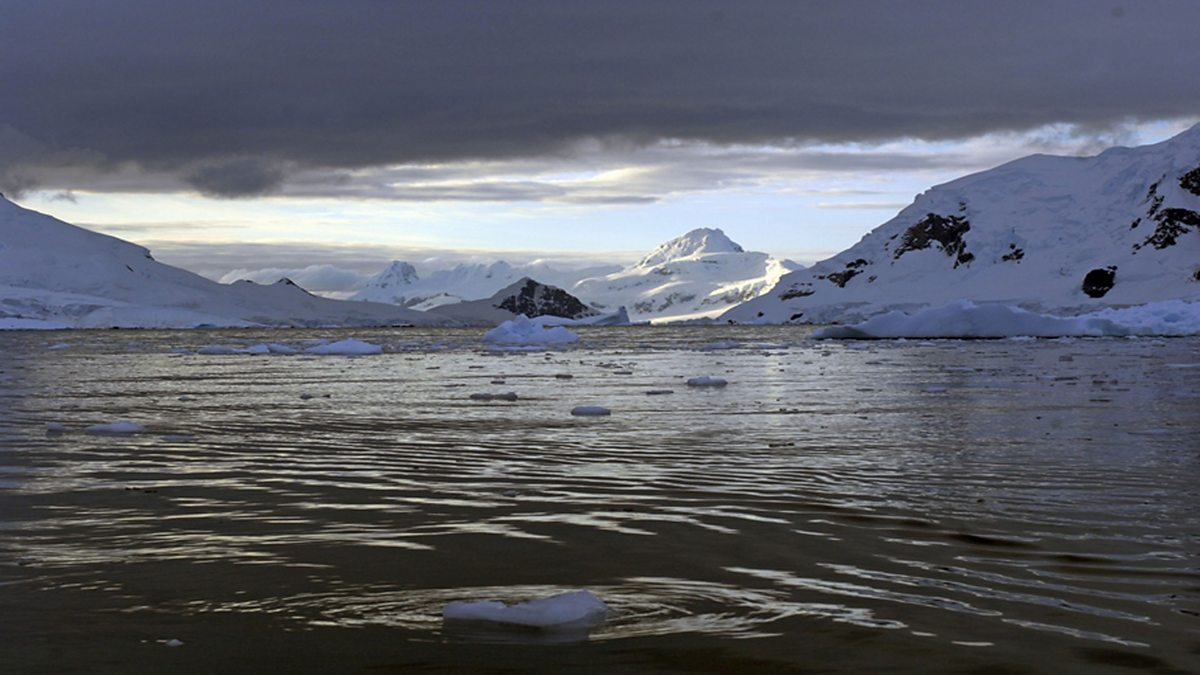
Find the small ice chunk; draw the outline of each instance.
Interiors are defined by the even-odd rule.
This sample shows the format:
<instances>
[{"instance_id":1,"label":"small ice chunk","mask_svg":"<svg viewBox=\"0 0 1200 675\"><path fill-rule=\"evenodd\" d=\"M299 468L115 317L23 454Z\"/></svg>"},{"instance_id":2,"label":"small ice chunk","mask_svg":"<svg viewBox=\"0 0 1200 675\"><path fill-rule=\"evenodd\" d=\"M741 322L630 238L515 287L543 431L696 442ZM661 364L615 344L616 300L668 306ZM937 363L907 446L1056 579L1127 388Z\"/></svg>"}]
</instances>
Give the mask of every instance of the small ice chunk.
<instances>
[{"instance_id":1,"label":"small ice chunk","mask_svg":"<svg viewBox=\"0 0 1200 675\"><path fill-rule=\"evenodd\" d=\"M227 355L242 354L246 352L238 348L226 345L207 345L199 348L196 353L203 355Z\"/></svg>"},{"instance_id":2,"label":"small ice chunk","mask_svg":"<svg viewBox=\"0 0 1200 675\"><path fill-rule=\"evenodd\" d=\"M143 426L131 421L125 420L119 420L114 422L105 424L98 424L85 427L84 432L90 434L109 434L116 435L141 433L146 430Z\"/></svg>"},{"instance_id":3,"label":"small ice chunk","mask_svg":"<svg viewBox=\"0 0 1200 675\"><path fill-rule=\"evenodd\" d=\"M601 621L610 609L606 604L588 590L579 590L511 605L497 600L473 601L460 601L448 603L443 610L443 619L449 621L479 621L548 629L596 624Z\"/></svg>"},{"instance_id":4,"label":"small ice chunk","mask_svg":"<svg viewBox=\"0 0 1200 675\"><path fill-rule=\"evenodd\" d=\"M700 349L705 351L716 350L728 350L738 348L742 346L740 342L733 340L719 340L705 344Z\"/></svg>"},{"instance_id":5,"label":"small ice chunk","mask_svg":"<svg viewBox=\"0 0 1200 675\"><path fill-rule=\"evenodd\" d=\"M304 350L309 354L324 355L367 355L380 354L383 350L382 346L362 341L352 338L348 338L335 342L315 345Z\"/></svg>"},{"instance_id":6,"label":"small ice chunk","mask_svg":"<svg viewBox=\"0 0 1200 675\"><path fill-rule=\"evenodd\" d=\"M55 343L46 347L46 349L51 350L57 350L68 349L71 345L67 343Z\"/></svg>"},{"instance_id":7,"label":"small ice chunk","mask_svg":"<svg viewBox=\"0 0 1200 675\"><path fill-rule=\"evenodd\" d=\"M472 393L469 398L472 400L489 401L495 400L510 401L515 401L518 399L518 395L514 392L510 392L496 393Z\"/></svg>"},{"instance_id":8,"label":"small ice chunk","mask_svg":"<svg viewBox=\"0 0 1200 675\"><path fill-rule=\"evenodd\" d=\"M585 406L576 406L571 411L571 415L576 416L607 416L611 415L611 410L601 406L583 405Z\"/></svg>"},{"instance_id":9,"label":"small ice chunk","mask_svg":"<svg viewBox=\"0 0 1200 675\"><path fill-rule=\"evenodd\" d=\"M723 378L708 376L698 376L687 379L687 385L691 387L723 387L727 385L727 381Z\"/></svg>"},{"instance_id":10,"label":"small ice chunk","mask_svg":"<svg viewBox=\"0 0 1200 675\"><path fill-rule=\"evenodd\" d=\"M56 435L64 433L67 429L65 424L58 422L48 422L46 425L46 433L49 435Z\"/></svg>"},{"instance_id":11,"label":"small ice chunk","mask_svg":"<svg viewBox=\"0 0 1200 675\"><path fill-rule=\"evenodd\" d=\"M179 647L184 645L184 642L176 638L172 638L167 640L164 642L165 646L172 647Z\"/></svg>"}]
</instances>

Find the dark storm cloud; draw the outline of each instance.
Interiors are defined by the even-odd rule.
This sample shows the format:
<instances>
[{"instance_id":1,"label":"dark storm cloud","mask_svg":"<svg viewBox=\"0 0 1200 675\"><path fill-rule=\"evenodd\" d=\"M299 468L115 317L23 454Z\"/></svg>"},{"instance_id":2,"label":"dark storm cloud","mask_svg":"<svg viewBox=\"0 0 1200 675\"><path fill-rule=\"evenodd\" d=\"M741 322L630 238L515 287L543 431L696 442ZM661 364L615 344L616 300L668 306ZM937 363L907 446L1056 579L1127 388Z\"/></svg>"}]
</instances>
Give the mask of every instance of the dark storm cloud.
<instances>
[{"instance_id":1,"label":"dark storm cloud","mask_svg":"<svg viewBox=\"0 0 1200 675\"><path fill-rule=\"evenodd\" d=\"M721 145L963 138L989 132L1025 130L1060 121L1103 132L1124 120L1189 117L1200 111L1199 2L1142 0L1122 4L1092 0L887 2L645 2L466 2L138 0L10 0L0 16L0 190L51 182L47 167L87 166L94 174L136 167L146 175L172 174L209 195L246 196L276 190L295 170L364 168L392 164L568 156L581 139L598 139L607 146L643 147L665 138Z\"/></svg>"}]
</instances>

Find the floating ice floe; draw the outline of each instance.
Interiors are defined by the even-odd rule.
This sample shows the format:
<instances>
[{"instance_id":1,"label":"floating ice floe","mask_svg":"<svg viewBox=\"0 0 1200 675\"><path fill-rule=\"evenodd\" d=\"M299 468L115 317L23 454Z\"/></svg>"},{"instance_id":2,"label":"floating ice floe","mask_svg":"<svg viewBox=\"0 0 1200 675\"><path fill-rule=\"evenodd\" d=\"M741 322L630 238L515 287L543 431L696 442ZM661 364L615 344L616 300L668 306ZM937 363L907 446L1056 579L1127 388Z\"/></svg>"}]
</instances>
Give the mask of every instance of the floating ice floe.
<instances>
[{"instance_id":1,"label":"floating ice floe","mask_svg":"<svg viewBox=\"0 0 1200 675\"><path fill-rule=\"evenodd\" d=\"M46 425L46 433L49 435L56 435L65 433L67 429L65 424L58 422L48 422Z\"/></svg>"},{"instance_id":2,"label":"floating ice floe","mask_svg":"<svg viewBox=\"0 0 1200 675\"><path fill-rule=\"evenodd\" d=\"M89 434L114 435L134 434L146 431L143 426L131 421L125 420L120 420L110 423L93 425L85 427L84 431Z\"/></svg>"},{"instance_id":3,"label":"floating ice floe","mask_svg":"<svg viewBox=\"0 0 1200 675\"><path fill-rule=\"evenodd\" d=\"M560 326L545 328L539 325L522 314L509 321L505 321L483 335L483 340L494 344L511 345L556 345L571 344L578 341L578 335Z\"/></svg>"},{"instance_id":4,"label":"floating ice floe","mask_svg":"<svg viewBox=\"0 0 1200 675\"><path fill-rule=\"evenodd\" d=\"M607 416L611 415L611 410L601 406L585 405L583 406L576 406L571 411L571 415L576 416Z\"/></svg>"},{"instance_id":5,"label":"floating ice floe","mask_svg":"<svg viewBox=\"0 0 1200 675\"><path fill-rule=\"evenodd\" d=\"M723 387L728 384L726 380L722 378L709 376L698 376L687 379L687 385L691 387Z\"/></svg>"},{"instance_id":6,"label":"floating ice floe","mask_svg":"<svg viewBox=\"0 0 1200 675\"><path fill-rule=\"evenodd\" d=\"M965 301L938 307L925 308L912 313L892 311L849 326L829 326L813 333L815 339L944 338L1005 338L1017 336L1044 337L1097 337L1138 335L1179 336L1200 334L1200 303L1172 300L1125 308L1104 310L1072 317L1060 317L1036 313L1013 306L995 303L981 304Z\"/></svg>"},{"instance_id":7,"label":"floating ice floe","mask_svg":"<svg viewBox=\"0 0 1200 675\"><path fill-rule=\"evenodd\" d=\"M602 601L588 590L579 590L511 605L497 600L450 602L443 609L443 619L449 621L476 621L548 629L592 625L603 620L610 608Z\"/></svg>"},{"instance_id":8,"label":"floating ice floe","mask_svg":"<svg viewBox=\"0 0 1200 675\"><path fill-rule=\"evenodd\" d=\"M518 399L518 395L514 392L510 392L496 393L474 393L469 396L470 400L489 401L495 400L510 401L515 401Z\"/></svg>"},{"instance_id":9,"label":"floating ice floe","mask_svg":"<svg viewBox=\"0 0 1200 675\"><path fill-rule=\"evenodd\" d=\"M57 343L51 344L46 347L47 350L61 350L70 348L71 344L59 342L61 343Z\"/></svg>"},{"instance_id":10,"label":"floating ice floe","mask_svg":"<svg viewBox=\"0 0 1200 675\"><path fill-rule=\"evenodd\" d=\"M362 341L352 338L348 338L337 342L319 344L308 348L304 352L317 355L367 355L380 354L383 350L382 346Z\"/></svg>"},{"instance_id":11,"label":"floating ice floe","mask_svg":"<svg viewBox=\"0 0 1200 675\"><path fill-rule=\"evenodd\" d=\"M203 355L248 355L283 354L296 354L298 350L285 344L273 343L261 343L242 348L226 345L207 345L198 349L197 353Z\"/></svg>"},{"instance_id":12,"label":"floating ice floe","mask_svg":"<svg viewBox=\"0 0 1200 675\"><path fill-rule=\"evenodd\" d=\"M738 348L742 346L740 342L733 340L720 340L708 343L700 347L700 350L708 351L717 350L728 350Z\"/></svg>"}]
</instances>

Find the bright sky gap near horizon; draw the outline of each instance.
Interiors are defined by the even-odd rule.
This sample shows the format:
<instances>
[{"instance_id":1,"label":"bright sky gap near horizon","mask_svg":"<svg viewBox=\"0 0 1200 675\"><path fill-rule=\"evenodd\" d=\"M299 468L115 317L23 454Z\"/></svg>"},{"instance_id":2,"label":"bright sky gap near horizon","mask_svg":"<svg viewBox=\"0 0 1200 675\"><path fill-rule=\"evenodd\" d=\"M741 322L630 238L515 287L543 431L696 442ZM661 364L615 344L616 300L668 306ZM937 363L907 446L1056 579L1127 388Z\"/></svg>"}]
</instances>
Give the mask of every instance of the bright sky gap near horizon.
<instances>
[{"instance_id":1,"label":"bright sky gap near horizon","mask_svg":"<svg viewBox=\"0 0 1200 675\"><path fill-rule=\"evenodd\" d=\"M0 25L0 189L28 207L151 247L157 258L218 278L228 270L327 264L372 273L389 259L594 258L625 263L693 227L720 227L744 247L810 263L847 248L930 186L1031 153L1089 154L1113 144L1136 145L1166 139L1200 119L1200 86L1179 86L1179 79L1200 76L1164 64L1190 63L1200 5L1185 2L843 3L396 3L344 6L322 3L17 2Z\"/></svg>"}]
</instances>

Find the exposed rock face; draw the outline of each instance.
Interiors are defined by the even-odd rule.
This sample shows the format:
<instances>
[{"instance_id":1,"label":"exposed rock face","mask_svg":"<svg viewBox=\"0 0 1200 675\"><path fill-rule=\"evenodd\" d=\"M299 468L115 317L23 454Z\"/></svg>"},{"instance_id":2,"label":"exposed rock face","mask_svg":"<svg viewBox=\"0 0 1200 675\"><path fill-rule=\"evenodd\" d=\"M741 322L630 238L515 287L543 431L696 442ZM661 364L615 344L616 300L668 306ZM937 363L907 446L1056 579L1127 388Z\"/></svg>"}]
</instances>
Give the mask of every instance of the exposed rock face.
<instances>
[{"instance_id":1,"label":"exposed rock face","mask_svg":"<svg viewBox=\"0 0 1200 675\"><path fill-rule=\"evenodd\" d=\"M568 318L581 318L593 315L597 312L569 293L559 288L541 284L533 279L525 278L519 282L520 286L515 292L505 297L496 306L500 308L518 314L523 314L531 318L544 315L549 315Z\"/></svg>"},{"instance_id":2,"label":"exposed rock face","mask_svg":"<svg viewBox=\"0 0 1200 675\"><path fill-rule=\"evenodd\" d=\"M863 269L871 263L863 258L859 258L852 261L848 262L843 270L819 276L818 278L826 279L840 288L844 288L847 282L854 277L862 273Z\"/></svg>"},{"instance_id":3,"label":"exposed rock face","mask_svg":"<svg viewBox=\"0 0 1200 675\"><path fill-rule=\"evenodd\" d=\"M1200 196L1200 166L1182 175L1179 182L1180 187L1194 195Z\"/></svg>"},{"instance_id":4,"label":"exposed rock face","mask_svg":"<svg viewBox=\"0 0 1200 675\"><path fill-rule=\"evenodd\" d=\"M1099 298L1104 296L1112 289L1115 284L1116 266L1108 266L1110 267L1093 269L1088 272L1085 277L1082 284L1082 289L1084 293L1093 298Z\"/></svg>"},{"instance_id":5,"label":"exposed rock face","mask_svg":"<svg viewBox=\"0 0 1200 675\"><path fill-rule=\"evenodd\" d=\"M1134 251L1148 245L1161 250L1175 245L1178 241L1179 237L1195 228L1200 229L1200 213L1186 209L1178 208L1166 208L1156 213L1154 217L1158 224L1153 233L1143 242L1134 246Z\"/></svg>"},{"instance_id":6,"label":"exposed rock face","mask_svg":"<svg viewBox=\"0 0 1200 675\"><path fill-rule=\"evenodd\" d=\"M928 249L936 241L946 255L955 259L954 267L968 263L975 258L973 254L966 251L966 246L963 235L970 230L970 223L965 217L953 215L943 216L929 212L924 218L907 229L902 236L900 245L892 256L897 259L909 251Z\"/></svg>"}]
</instances>

